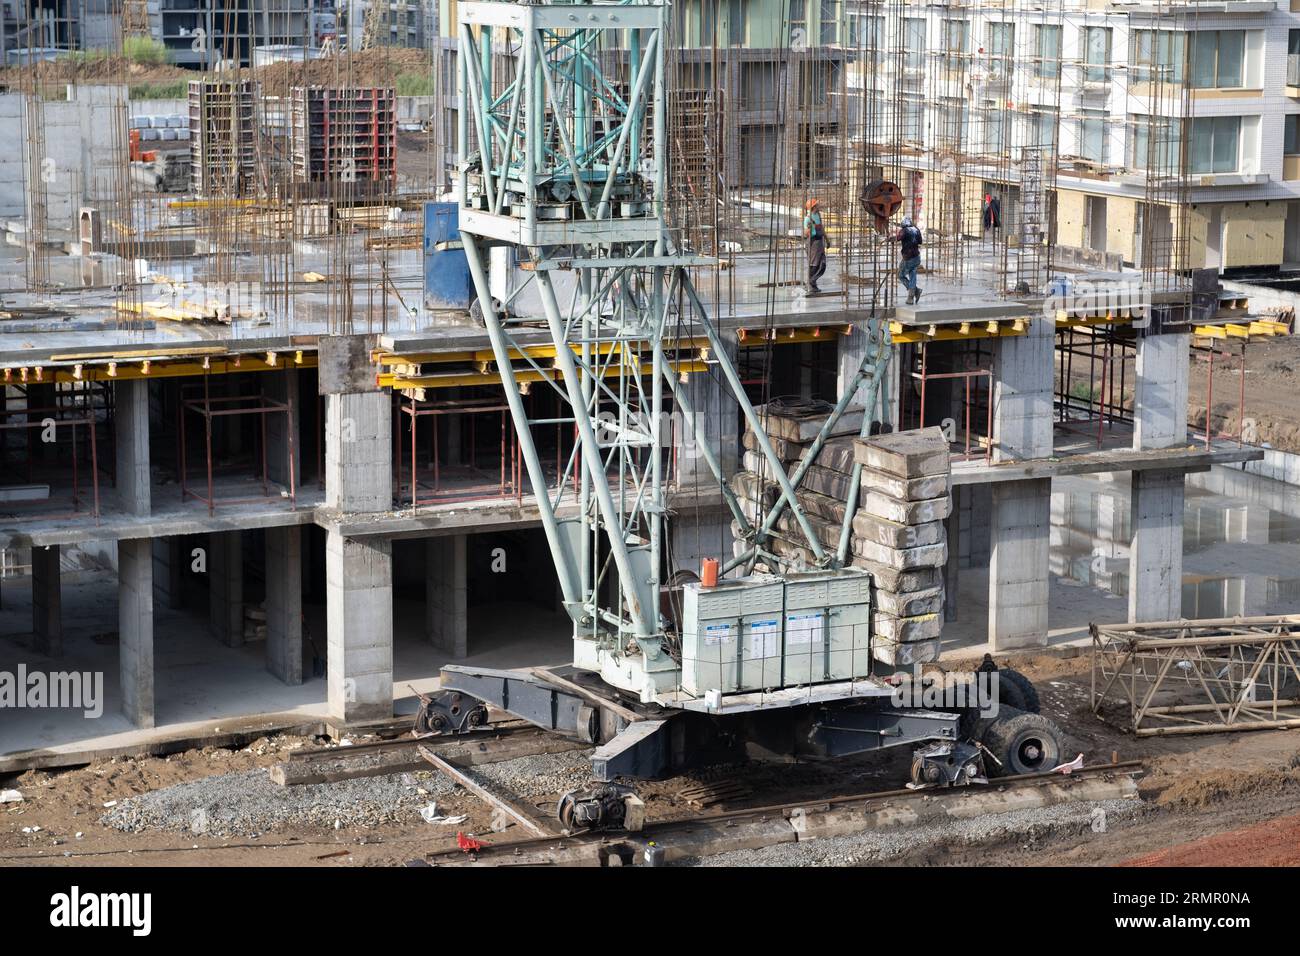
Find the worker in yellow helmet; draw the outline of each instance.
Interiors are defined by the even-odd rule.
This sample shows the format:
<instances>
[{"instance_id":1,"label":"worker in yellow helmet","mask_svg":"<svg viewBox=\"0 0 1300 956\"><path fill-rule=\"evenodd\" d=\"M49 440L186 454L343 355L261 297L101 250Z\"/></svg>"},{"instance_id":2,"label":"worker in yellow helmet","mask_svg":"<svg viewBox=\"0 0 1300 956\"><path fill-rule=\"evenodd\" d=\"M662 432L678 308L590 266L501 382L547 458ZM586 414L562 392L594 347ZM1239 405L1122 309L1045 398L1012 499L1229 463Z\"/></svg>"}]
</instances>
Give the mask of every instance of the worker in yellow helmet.
<instances>
[{"instance_id":1,"label":"worker in yellow helmet","mask_svg":"<svg viewBox=\"0 0 1300 956\"><path fill-rule=\"evenodd\" d=\"M809 274L807 291L811 294L819 293L818 281L826 271L825 233L817 199L811 198L805 204L806 212L803 222L803 233L808 239L808 262Z\"/></svg>"}]
</instances>

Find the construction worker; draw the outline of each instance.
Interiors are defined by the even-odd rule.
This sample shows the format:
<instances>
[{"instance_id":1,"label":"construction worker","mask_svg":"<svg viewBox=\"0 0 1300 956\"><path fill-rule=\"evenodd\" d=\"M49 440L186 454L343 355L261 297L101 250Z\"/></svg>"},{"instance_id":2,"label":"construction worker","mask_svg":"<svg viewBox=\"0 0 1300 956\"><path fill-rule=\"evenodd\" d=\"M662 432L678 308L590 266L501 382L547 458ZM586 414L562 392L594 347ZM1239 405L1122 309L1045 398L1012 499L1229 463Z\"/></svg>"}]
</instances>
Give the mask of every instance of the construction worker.
<instances>
[{"instance_id":1,"label":"construction worker","mask_svg":"<svg viewBox=\"0 0 1300 956\"><path fill-rule=\"evenodd\" d=\"M920 249L923 239L921 230L914 225L910 217L904 217L900 229L892 239L900 243L900 265L898 273L900 282L908 289L907 304L912 304L919 300L922 291L916 282L917 271L920 265Z\"/></svg>"},{"instance_id":2,"label":"construction worker","mask_svg":"<svg viewBox=\"0 0 1300 956\"><path fill-rule=\"evenodd\" d=\"M825 233L817 199L811 198L805 203L806 212L803 222L803 233L808 239L808 264L809 274L807 291L811 294L819 293L818 281L826 270Z\"/></svg>"},{"instance_id":3,"label":"construction worker","mask_svg":"<svg viewBox=\"0 0 1300 956\"><path fill-rule=\"evenodd\" d=\"M983 228L986 233L991 229L996 230L1001 228L1000 200L997 196L990 194L985 194L982 215Z\"/></svg>"}]
</instances>

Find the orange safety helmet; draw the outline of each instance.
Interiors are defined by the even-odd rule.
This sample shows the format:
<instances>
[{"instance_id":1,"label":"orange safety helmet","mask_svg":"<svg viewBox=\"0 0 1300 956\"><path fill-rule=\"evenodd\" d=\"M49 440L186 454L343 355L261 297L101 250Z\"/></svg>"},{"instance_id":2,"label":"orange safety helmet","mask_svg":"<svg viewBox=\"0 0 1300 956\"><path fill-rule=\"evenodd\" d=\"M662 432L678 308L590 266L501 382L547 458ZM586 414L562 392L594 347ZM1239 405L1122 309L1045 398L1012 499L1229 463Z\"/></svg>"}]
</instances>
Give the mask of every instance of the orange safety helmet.
<instances>
[{"instance_id":1,"label":"orange safety helmet","mask_svg":"<svg viewBox=\"0 0 1300 956\"><path fill-rule=\"evenodd\" d=\"M819 201L815 198L811 198L806 201L805 208L810 210L819 205Z\"/></svg>"}]
</instances>

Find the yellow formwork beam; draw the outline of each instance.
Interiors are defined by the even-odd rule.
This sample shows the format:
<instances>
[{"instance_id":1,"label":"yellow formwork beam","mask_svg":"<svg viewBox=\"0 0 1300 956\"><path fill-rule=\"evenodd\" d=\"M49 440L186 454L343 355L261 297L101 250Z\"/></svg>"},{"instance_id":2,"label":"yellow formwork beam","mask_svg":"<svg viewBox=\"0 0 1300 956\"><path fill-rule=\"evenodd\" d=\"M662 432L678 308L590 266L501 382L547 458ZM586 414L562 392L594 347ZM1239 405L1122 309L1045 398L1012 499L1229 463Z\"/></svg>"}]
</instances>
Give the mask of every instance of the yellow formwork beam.
<instances>
[{"instance_id":1,"label":"yellow formwork beam","mask_svg":"<svg viewBox=\"0 0 1300 956\"><path fill-rule=\"evenodd\" d=\"M906 325L896 320L890 322L891 336L895 344L910 344L940 341L951 341L1020 336L1026 334L1031 320L1027 318L1016 319L974 320L968 322L924 325Z\"/></svg>"},{"instance_id":2,"label":"yellow formwork beam","mask_svg":"<svg viewBox=\"0 0 1300 956\"><path fill-rule=\"evenodd\" d=\"M371 357L383 367L391 367L470 362L481 366L495 361L495 353L490 349L463 351L399 353L376 350ZM535 345L521 349L511 348L508 353L512 362L526 358L554 360L558 352L554 345ZM611 354L626 344L636 346L649 346L649 340L630 340L626 343L615 341L603 342L591 350L601 355ZM673 348L708 348L708 338L689 338L671 341L666 345ZM574 354L582 354L582 345L574 344L569 347Z\"/></svg>"},{"instance_id":3,"label":"yellow formwork beam","mask_svg":"<svg viewBox=\"0 0 1300 956\"><path fill-rule=\"evenodd\" d=\"M495 372L468 372L421 376L407 376L383 373L378 376L379 386L397 390L450 388L455 387L503 384L500 375ZM517 383L524 385L545 381L560 381L564 377L558 369L551 369L540 372L533 369L515 369L514 378ZM669 362L670 367L680 375L706 372L710 363L696 360ZM619 365L603 369L602 376L606 378L616 376L620 370ZM650 374L649 365L643 366L638 363L637 370L641 375Z\"/></svg>"},{"instance_id":4,"label":"yellow formwork beam","mask_svg":"<svg viewBox=\"0 0 1300 956\"><path fill-rule=\"evenodd\" d=\"M156 379L249 372L279 371L289 368L309 368L317 366L317 355L299 350L269 352L262 355L232 355L173 358L124 354L113 356L108 360L79 356L84 361L74 361L72 365L7 367L0 371L4 384L59 383Z\"/></svg>"},{"instance_id":5,"label":"yellow formwork beam","mask_svg":"<svg viewBox=\"0 0 1300 956\"><path fill-rule=\"evenodd\" d=\"M232 198L228 199L210 199L172 200L167 203L167 209L199 209L229 207L250 207L259 205L261 201L256 199L247 199Z\"/></svg>"},{"instance_id":6,"label":"yellow formwork beam","mask_svg":"<svg viewBox=\"0 0 1300 956\"><path fill-rule=\"evenodd\" d=\"M1134 317L1131 312L1125 313L1115 313L1109 312L1083 316L1073 316L1062 310L1058 310L1056 314L1056 325L1057 329L1074 328L1107 325L1118 325L1131 324Z\"/></svg>"},{"instance_id":7,"label":"yellow formwork beam","mask_svg":"<svg viewBox=\"0 0 1300 956\"><path fill-rule=\"evenodd\" d=\"M851 331L851 327L838 325L831 327L773 329L739 329L737 335L739 348L755 348L770 345L788 345L834 341L836 335L848 335Z\"/></svg>"}]
</instances>

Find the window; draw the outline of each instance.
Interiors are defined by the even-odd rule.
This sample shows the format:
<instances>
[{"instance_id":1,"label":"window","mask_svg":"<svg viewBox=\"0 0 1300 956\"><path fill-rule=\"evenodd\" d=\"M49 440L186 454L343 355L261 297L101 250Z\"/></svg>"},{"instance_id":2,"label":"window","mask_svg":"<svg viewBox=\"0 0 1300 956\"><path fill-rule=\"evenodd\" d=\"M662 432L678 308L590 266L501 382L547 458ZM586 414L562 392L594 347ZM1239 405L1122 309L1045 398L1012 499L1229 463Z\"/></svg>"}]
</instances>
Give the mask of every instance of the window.
<instances>
[{"instance_id":1,"label":"window","mask_svg":"<svg viewBox=\"0 0 1300 956\"><path fill-rule=\"evenodd\" d=\"M918 101L910 99L904 101L902 105L902 137L905 142L921 145L923 141L924 114L922 104Z\"/></svg>"},{"instance_id":2,"label":"window","mask_svg":"<svg viewBox=\"0 0 1300 956\"><path fill-rule=\"evenodd\" d=\"M728 44L732 46L744 45L746 41L746 26L745 11L743 0L729 0L728 11Z\"/></svg>"},{"instance_id":3,"label":"window","mask_svg":"<svg viewBox=\"0 0 1300 956\"><path fill-rule=\"evenodd\" d=\"M1300 114L1290 114L1285 117L1284 150L1285 155L1295 155L1300 154Z\"/></svg>"},{"instance_id":4,"label":"window","mask_svg":"<svg viewBox=\"0 0 1300 956\"><path fill-rule=\"evenodd\" d=\"M1181 121L1177 118L1141 116L1130 116L1130 124L1132 128L1130 164L1132 169L1145 170L1155 169L1171 174L1176 172L1181 161L1180 153Z\"/></svg>"},{"instance_id":5,"label":"window","mask_svg":"<svg viewBox=\"0 0 1300 956\"><path fill-rule=\"evenodd\" d=\"M1150 82L1155 80L1182 84L1184 77L1183 64L1184 34L1162 30L1134 30L1131 34L1131 47L1130 58L1132 79L1136 82Z\"/></svg>"},{"instance_id":6,"label":"window","mask_svg":"<svg viewBox=\"0 0 1300 956\"><path fill-rule=\"evenodd\" d=\"M886 49L885 30L885 18L881 16L854 15L848 19L849 33L848 45L852 49L864 52L878 52L883 59L890 51Z\"/></svg>"},{"instance_id":7,"label":"window","mask_svg":"<svg viewBox=\"0 0 1300 956\"><path fill-rule=\"evenodd\" d=\"M1059 76L1061 55L1061 25L1036 25L1036 55L1038 59L1036 66L1036 75L1041 78L1055 79Z\"/></svg>"},{"instance_id":8,"label":"window","mask_svg":"<svg viewBox=\"0 0 1300 956\"><path fill-rule=\"evenodd\" d=\"M789 0L789 16L791 41L801 40L806 43L808 39L806 28L806 12L807 0Z\"/></svg>"},{"instance_id":9,"label":"window","mask_svg":"<svg viewBox=\"0 0 1300 956\"><path fill-rule=\"evenodd\" d=\"M1005 112L995 104L991 104L974 111L976 127L973 131L980 149L987 153L1000 153L1004 147L1004 124Z\"/></svg>"},{"instance_id":10,"label":"window","mask_svg":"<svg viewBox=\"0 0 1300 956\"><path fill-rule=\"evenodd\" d=\"M1191 51L1191 86L1198 89L1213 88L1238 88L1243 86L1243 74L1245 30L1230 31L1202 31L1193 33Z\"/></svg>"},{"instance_id":11,"label":"window","mask_svg":"<svg viewBox=\"0 0 1300 956\"><path fill-rule=\"evenodd\" d=\"M716 4L715 0L703 0L700 4L699 35L701 44L711 45L716 32Z\"/></svg>"},{"instance_id":12,"label":"window","mask_svg":"<svg viewBox=\"0 0 1300 956\"><path fill-rule=\"evenodd\" d=\"M820 43L825 44L834 44L838 42L839 29L838 10L838 0L820 0L820 11L819 15L820 29Z\"/></svg>"},{"instance_id":13,"label":"window","mask_svg":"<svg viewBox=\"0 0 1300 956\"><path fill-rule=\"evenodd\" d=\"M1104 164L1106 160L1105 111L1084 109L1079 124L1079 155L1085 159L1098 164Z\"/></svg>"},{"instance_id":14,"label":"window","mask_svg":"<svg viewBox=\"0 0 1300 956\"><path fill-rule=\"evenodd\" d=\"M903 22L904 44L904 67L908 70L921 70L924 66L924 58L926 47L926 20L922 18L905 18Z\"/></svg>"},{"instance_id":15,"label":"window","mask_svg":"<svg viewBox=\"0 0 1300 956\"><path fill-rule=\"evenodd\" d=\"M1189 171L1194 174L1228 173L1237 171L1239 159L1239 145L1241 126L1241 117L1203 117L1192 120Z\"/></svg>"},{"instance_id":16,"label":"window","mask_svg":"<svg viewBox=\"0 0 1300 956\"><path fill-rule=\"evenodd\" d=\"M937 127L935 131L940 149L966 143L969 119L966 101L961 99L945 98L937 111Z\"/></svg>"},{"instance_id":17,"label":"window","mask_svg":"<svg viewBox=\"0 0 1300 956\"><path fill-rule=\"evenodd\" d=\"M968 46L968 21L959 19L944 19L942 22L943 38L942 49L950 55L966 53Z\"/></svg>"},{"instance_id":18,"label":"window","mask_svg":"<svg viewBox=\"0 0 1300 956\"><path fill-rule=\"evenodd\" d=\"M1110 61L1111 41L1111 29L1103 27L1087 27L1084 36L1084 81L1093 83L1106 81L1108 77L1108 65Z\"/></svg>"},{"instance_id":19,"label":"window","mask_svg":"<svg viewBox=\"0 0 1300 956\"><path fill-rule=\"evenodd\" d=\"M1052 108L1045 107L1037 109L1024 120L1022 146L1041 148L1050 152L1055 150L1058 119L1056 111Z\"/></svg>"},{"instance_id":20,"label":"window","mask_svg":"<svg viewBox=\"0 0 1300 956\"><path fill-rule=\"evenodd\" d=\"M990 22L987 26L988 37L984 50L987 56L988 68L992 75L1005 75L1011 72L1011 59L1014 53L1014 26L1010 23Z\"/></svg>"},{"instance_id":21,"label":"window","mask_svg":"<svg viewBox=\"0 0 1300 956\"><path fill-rule=\"evenodd\" d=\"M1287 85L1292 86L1300 86L1300 30L1294 29L1289 31L1288 38Z\"/></svg>"}]
</instances>

